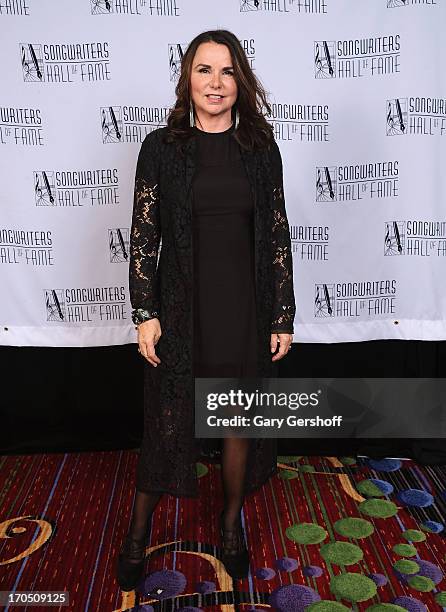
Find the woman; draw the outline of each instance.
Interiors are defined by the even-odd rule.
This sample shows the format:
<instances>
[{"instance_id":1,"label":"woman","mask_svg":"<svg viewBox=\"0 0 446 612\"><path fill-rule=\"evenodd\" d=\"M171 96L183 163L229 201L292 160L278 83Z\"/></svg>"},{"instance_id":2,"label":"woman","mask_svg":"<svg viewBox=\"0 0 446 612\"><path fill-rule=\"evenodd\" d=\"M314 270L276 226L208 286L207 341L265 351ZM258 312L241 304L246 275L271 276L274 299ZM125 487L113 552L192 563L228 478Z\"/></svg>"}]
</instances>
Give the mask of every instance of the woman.
<instances>
[{"instance_id":1,"label":"woman","mask_svg":"<svg viewBox=\"0 0 446 612\"><path fill-rule=\"evenodd\" d=\"M143 440L137 468L135 499L131 525L118 558L118 582L123 590L133 590L142 575L148 522L163 492L178 496L198 496L196 462L204 453L220 455L225 507L220 518L223 563L231 577L242 578L248 574L248 557L240 517L245 495L259 488L277 469L276 439L228 438L211 442L194 438L194 377L275 377L278 362L291 348L295 310L291 245L283 192L281 156L270 125L262 115L262 107L270 111L264 90L254 75L238 39L227 30L203 32L190 43L184 55L176 91L177 99L165 126L152 131L143 141L137 163L130 249L129 287L140 352L144 359L145 420Z\"/></svg>"}]
</instances>

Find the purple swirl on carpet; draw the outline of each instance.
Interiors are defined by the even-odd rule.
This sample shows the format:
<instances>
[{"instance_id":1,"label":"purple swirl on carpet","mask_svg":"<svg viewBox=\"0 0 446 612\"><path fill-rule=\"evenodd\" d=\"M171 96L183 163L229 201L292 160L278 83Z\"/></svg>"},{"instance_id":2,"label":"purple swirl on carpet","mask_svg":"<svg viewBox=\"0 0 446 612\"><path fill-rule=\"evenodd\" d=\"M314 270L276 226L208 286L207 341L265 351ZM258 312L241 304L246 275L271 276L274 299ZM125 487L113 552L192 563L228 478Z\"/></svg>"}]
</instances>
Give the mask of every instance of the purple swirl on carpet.
<instances>
[{"instance_id":1,"label":"purple swirl on carpet","mask_svg":"<svg viewBox=\"0 0 446 612\"><path fill-rule=\"evenodd\" d=\"M305 612L306 607L321 600L321 598L319 594L311 588L304 585L290 585L279 587L272 592L268 602L272 607L276 608L278 612Z\"/></svg>"},{"instance_id":2,"label":"purple swirl on carpet","mask_svg":"<svg viewBox=\"0 0 446 612\"><path fill-rule=\"evenodd\" d=\"M144 581L143 589L144 595L156 599L161 600L173 597L184 592L187 582L185 575L181 572L173 570L159 570L148 575Z\"/></svg>"},{"instance_id":3,"label":"purple swirl on carpet","mask_svg":"<svg viewBox=\"0 0 446 612\"><path fill-rule=\"evenodd\" d=\"M419 571L414 575L423 576L429 578L433 581L435 585L439 584L442 580L444 576L440 568L435 564L429 561L425 560L421 560L417 559L417 563L420 567Z\"/></svg>"},{"instance_id":4,"label":"purple swirl on carpet","mask_svg":"<svg viewBox=\"0 0 446 612\"><path fill-rule=\"evenodd\" d=\"M215 582L211 581L202 581L197 583L195 587L195 591L204 594L213 592L216 590L216 586Z\"/></svg>"},{"instance_id":5,"label":"purple swirl on carpet","mask_svg":"<svg viewBox=\"0 0 446 612\"><path fill-rule=\"evenodd\" d=\"M386 585L388 581L388 579L385 575L378 573L371 573L367 575L369 576L368 577L373 580L378 587L381 587Z\"/></svg>"},{"instance_id":6,"label":"purple swirl on carpet","mask_svg":"<svg viewBox=\"0 0 446 612\"><path fill-rule=\"evenodd\" d=\"M424 490L418 489L407 489L397 492L396 495L397 499L402 503L409 506L422 507L428 507L434 503L434 498L431 494Z\"/></svg>"},{"instance_id":7,"label":"purple swirl on carpet","mask_svg":"<svg viewBox=\"0 0 446 612\"><path fill-rule=\"evenodd\" d=\"M258 579L265 580L269 580L273 578L276 574L275 570L271 568L266 567L264 568L259 568L255 571L255 575Z\"/></svg>"},{"instance_id":8,"label":"purple swirl on carpet","mask_svg":"<svg viewBox=\"0 0 446 612\"><path fill-rule=\"evenodd\" d=\"M428 520L422 523L422 527L426 528L434 533L439 533L444 530L444 525L441 523L436 521L430 520Z\"/></svg>"},{"instance_id":9,"label":"purple swirl on carpet","mask_svg":"<svg viewBox=\"0 0 446 612\"><path fill-rule=\"evenodd\" d=\"M422 602L417 599L411 597L405 596L400 596L402 597L395 598L392 603L401 607L405 609L409 612L428 612L427 608Z\"/></svg>"},{"instance_id":10,"label":"purple swirl on carpet","mask_svg":"<svg viewBox=\"0 0 446 612\"><path fill-rule=\"evenodd\" d=\"M366 462L371 468L377 471L391 472L401 469L402 462L398 459L385 458L380 460L368 459Z\"/></svg>"},{"instance_id":11,"label":"purple swirl on carpet","mask_svg":"<svg viewBox=\"0 0 446 612\"><path fill-rule=\"evenodd\" d=\"M303 574L307 577L320 577L323 573L323 569L319 566L313 565L309 565L304 567L303 568Z\"/></svg>"},{"instance_id":12,"label":"purple swirl on carpet","mask_svg":"<svg viewBox=\"0 0 446 612\"><path fill-rule=\"evenodd\" d=\"M394 489L393 485L389 482L384 480L371 478L372 479L369 479L383 494L388 495L392 493Z\"/></svg>"},{"instance_id":13,"label":"purple swirl on carpet","mask_svg":"<svg viewBox=\"0 0 446 612\"><path fill-rule=\"evenodd\" d=\"M285 557L281 557L283 558L278 558L275 562L275 566L277 570L282 571L292 571L298 568L299 564L298 560L293 558Z\"/></svg>"},{"instance_id":14,"label":"purple swirl on carpet","mask_svg":"<svg viewBox=\"0 0 446 612\"><path fill-rule=\"evenodd\" d=\"M401 572L400 573L397 569L393 568L393 571L396 577L401 583L406 585L408 584L407 580L415 575L416 574L405 574Z\"/></svg>"}]
</instances>

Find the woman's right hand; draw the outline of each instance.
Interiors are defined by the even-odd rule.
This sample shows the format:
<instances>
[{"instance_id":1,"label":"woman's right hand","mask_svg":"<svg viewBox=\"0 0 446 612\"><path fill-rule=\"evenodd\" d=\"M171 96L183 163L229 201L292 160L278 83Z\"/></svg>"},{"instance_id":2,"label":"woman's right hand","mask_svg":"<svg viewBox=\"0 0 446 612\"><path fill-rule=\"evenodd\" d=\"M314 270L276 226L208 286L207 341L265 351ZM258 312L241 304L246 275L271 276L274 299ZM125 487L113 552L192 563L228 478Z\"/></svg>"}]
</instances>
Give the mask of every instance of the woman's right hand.
<instances>
[{"instance_id":1,"label":"woman's right hand","mask_svg":"<svg viewBox=\"0 0 446 612\"><path fill-rule=\"evenodd\" d=\"M161 328L159 318L153 318L139 324L137 328L138 334L138 341L140 354L148 360L150 364L156 367L161 361L155 352L155 347L161 335Z\"/></svg>"}]
</instances>

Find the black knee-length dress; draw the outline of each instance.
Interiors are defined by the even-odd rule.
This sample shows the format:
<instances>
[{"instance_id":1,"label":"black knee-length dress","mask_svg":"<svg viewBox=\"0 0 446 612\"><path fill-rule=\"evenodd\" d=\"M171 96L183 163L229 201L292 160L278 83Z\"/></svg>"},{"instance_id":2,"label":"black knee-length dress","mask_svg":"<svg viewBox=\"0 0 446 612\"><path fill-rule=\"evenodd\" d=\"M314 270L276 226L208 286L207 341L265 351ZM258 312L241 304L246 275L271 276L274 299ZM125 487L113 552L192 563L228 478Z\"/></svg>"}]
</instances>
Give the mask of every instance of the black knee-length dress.
<instances>
[{"instance_id":1,"label":"black knee-length dress","mask_svg":"<svg viewBox=\"0 0 446 612\"><path fill-rule=\"evenodd\" d=\"M225 131L216 133L205 132L195 127L198 143L197 167L193 182L194 309L194 336L193 353L195 377L257 377L257 339L254 252L254 208L250 188L237 141L232 137L233 125ZM246 492L252 491L262 484L276 469L275 440L259 441L251 438L247 469ZM202 454L209 457L219 457L222 447L222 439L201 439L198 444Z\"/></svg>"}]
</instances>

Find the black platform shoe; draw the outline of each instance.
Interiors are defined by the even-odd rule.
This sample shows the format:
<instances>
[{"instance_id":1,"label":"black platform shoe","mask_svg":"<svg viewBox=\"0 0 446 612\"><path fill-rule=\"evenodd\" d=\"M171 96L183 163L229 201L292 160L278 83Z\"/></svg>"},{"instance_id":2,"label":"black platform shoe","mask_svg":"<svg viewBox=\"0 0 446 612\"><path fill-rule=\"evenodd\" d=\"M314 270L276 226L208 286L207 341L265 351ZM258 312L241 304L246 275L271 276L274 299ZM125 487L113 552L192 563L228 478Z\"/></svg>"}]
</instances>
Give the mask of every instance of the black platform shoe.
<instances>
[{"instance_id":1,"label":"black platform shoe","mask_svg":"<svg viewBox=\"0 0 446 612\"><path fill-rule=\"evenodd\" d=\"M222 561L228 573L232 578L239 579L245 578L249 572L249 557L246 545L245 535L240 520L235 529L231 530L226 529L224 525L224 511L222 511L220 517L220 529L222 541Z\"/></svg>"},{"instance_id":2,"label":"black platform shoe","mask_svg":"<svg viewBox=\"0 0 446 612\"><path fill-rule=\"evenodd\" d=\"M143 575L145 556L145 539L141 540L136 540L132 538L127 534L118 557L117 568L117 581L120 587L124 591L133 591L139 583Z\"/></svg>"}]
</instances>

